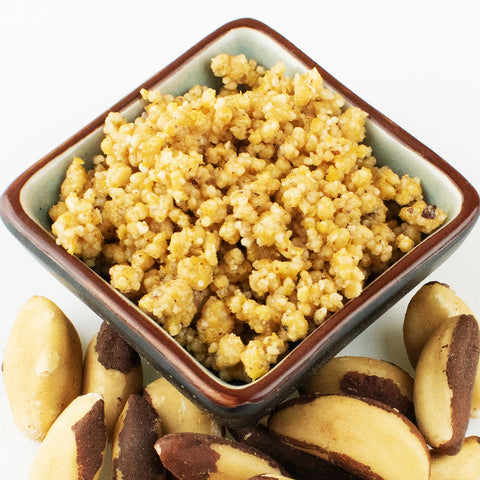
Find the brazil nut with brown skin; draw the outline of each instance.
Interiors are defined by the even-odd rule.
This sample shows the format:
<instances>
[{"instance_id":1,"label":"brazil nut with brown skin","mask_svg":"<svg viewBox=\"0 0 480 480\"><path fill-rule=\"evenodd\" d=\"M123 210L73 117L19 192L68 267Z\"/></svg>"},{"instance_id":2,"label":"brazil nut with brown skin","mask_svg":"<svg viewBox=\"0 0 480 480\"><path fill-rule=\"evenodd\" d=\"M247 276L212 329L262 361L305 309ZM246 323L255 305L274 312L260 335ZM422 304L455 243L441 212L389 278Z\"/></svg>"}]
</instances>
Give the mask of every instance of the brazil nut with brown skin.
<instances>
[{"instance_id":1,"label":"brazil nut with brown skin","mask_svg":"<svg viewBox=\"0 0 480 480\"><path fill-rule=\"evenodd\" d=\"M477 320L471 315L464 314L449 319L441 324L425 345L418 360L414 385L414 400L417 425L428 443L432 448L449 455L454 455L460 451L469 422L473 389L479 358L479 329Z\"/></svg>"},{"instance_id":2,"label":"brazil nut with brown skin","mask_svg":"<svg viewBox=\"0 0 480 480\"><path fill-rule=\"evenodd\" d=\"M165 470L154 448L154 444L162 434L161 424L157 413L151 405L141 394L131 394L128 399L123 410L118 419L113 432L112 451L112 468L114 480L165 480Z\"/></svg>"},{"instance_id":3,"label":"brazil nut with brown skin","mask_svg":"<svg viewBox=\"0 0 480 480\"><path fill-rule=\"evenodd\" d=\"M300 388L301 393L340 394L352 395L374 399L395 408L412 421L415 420L413 400L413 378L405 371L396 365L379 359L356 356L339 356L332 359L323 366L314 372Z\"/></svg>"},{"instance_id":4,"label":"brazil nut with brown skin","mask_svg":"<svg viewBox=\"0 0 480 480\"><path fill-rule=\"evenodd\" d=\"M82 379L82 345L78 334L74 326L61 309L53 301L41 296L34 296L27 301L18 314L8 338L2 366L5 388L10 405L15 425L23 435L34 440L42 440L55 420L68 405L81 393Z\"/></svg>"},{"instance_id":5,"label":"brazil nut with brown skin","mask_svg":"<svg viewBox=\"0 0 480 480\"><path fill-rule=\"evenodd\" d=\"M105 415L108 435L111 436L115 424L130 394L141 392L143 380L143 372L140 358L137 352L128 345L126 341L117 334L105 321L91 340L85 353L84 366L83 394L91 392L101 393L105 402Z\"/></svg>"},{"instance_id":6,"label":"brazil nut with brown skin","mask_svg":"<svg viewBox=\"0 0 480 480\"><path fill-rule=\"evenodd\" d=\"M443 322L449 318L463 314L474 314L467 304L463 301L449 285L436 281L425 283L414 295L407 306L403 326L403 337L408 356L411 364L415 368L422 349L428 339ZM477 374L472 395L472 407L470 417L475 418L480 417L480 368L477 368Z\"/></svg>"},{"instance_id":7,"label":"brazil nut with brown skin","mask_svg":"<svg viewBox=\"0 0 480 480\"><path fill-rule=\"evenodd\" d=\"M358 480L358 477L322 457L296 448L283 442L280 436L273 434L264 424L260 423L249 427L235 428L236 429L229 428L229 431L236 440L258 449L283 465L295 480L326 480L330 479L339 480Z\"/></svg>"},{"instance_id":8,"label":"brazil nut with brown skin","mask_svg":"<svg viewBox=\"0 0 480 480\"><path fill-rule=\"evenodd\" d=\"M262 452L244 444L213 435L185 432L164 435L155 444L155 448L165 468L180 480L247 480L258 474L269 473L286 476L287 473L282 466Z\"/></svg>"},{"instance_id":9,"label":"brazil nut with brown skin","mask_svg":"<svg viewBox=\"0 0 480 480\"><path fill-rule=\"evenodd\" d=\"M104 415L104 403L100 394L90 393L76 398L62 413L52 425L37 451L31 466L29 480L97 480L100 475L106 451L107 439Z\"/></svg>"},{"instance_id":10,"label":"brazil nut with brown skin","mask_svg":"<svg viewBox=\"0 0 480 480\"><path fill-rule=\"evenodd\" d=\"M268 427L278 440L294 448L322 457L348 471L362 479L405 480L429 480L430 462L428 447L415 425L393 408L371 399L341 395L314 395L301 396L287 401L271 414L268 420Z\"/></svg>"}]
</instances>

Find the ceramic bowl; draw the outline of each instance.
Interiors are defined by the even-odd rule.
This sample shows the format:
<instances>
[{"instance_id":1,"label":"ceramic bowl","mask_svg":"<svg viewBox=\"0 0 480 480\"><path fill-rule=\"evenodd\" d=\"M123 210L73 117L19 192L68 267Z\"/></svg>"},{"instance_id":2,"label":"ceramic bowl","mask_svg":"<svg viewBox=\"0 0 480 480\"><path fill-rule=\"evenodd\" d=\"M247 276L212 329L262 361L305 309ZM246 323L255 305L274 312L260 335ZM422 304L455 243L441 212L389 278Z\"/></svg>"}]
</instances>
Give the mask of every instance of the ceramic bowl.
<instances>
[{"instance_id":1,"label":"ceramic bowl","mask_svg":"<svg viewBox=\"0 0 480 480\"><path fill-rule=\"evenodd\" d=\"M268 68L280 61L286 64L286 75L316 67L328 85L345 97L350 105L357 106L368 112L367 138L379 163L389 166L399 174L407 173L421 178L427 202L438 205L449 214L446 223L366 287L360 296L350 301L297 346L263 377L249 384L235 385L224 382L198 362L159 326L135 305L79 260L57 245L51 233L48 210L57 200L60 186L67 167L75 155L87 160L100 151L103 124L106 114L100 116L25 172L7 189L1 200L1 216L9 229L48 269L72 290L103 319L109 321L157 369L196 402L226 424L240 426L255 422L294 390L300 381L316 366L330 358L431 272L455 250L473 227L479 213L479 198L472 186L453 168L436 154L353 93L287 40L264 24L252 19L241 19L223 26L205 38L112 107L111 111L119 111L130 120L139 115L144 105L139 94L140 88L158 89L164 93L179 95L195 84L216 85L208 67L211 58L220 53L243 54Z\"/></svg>"}]
</instances>

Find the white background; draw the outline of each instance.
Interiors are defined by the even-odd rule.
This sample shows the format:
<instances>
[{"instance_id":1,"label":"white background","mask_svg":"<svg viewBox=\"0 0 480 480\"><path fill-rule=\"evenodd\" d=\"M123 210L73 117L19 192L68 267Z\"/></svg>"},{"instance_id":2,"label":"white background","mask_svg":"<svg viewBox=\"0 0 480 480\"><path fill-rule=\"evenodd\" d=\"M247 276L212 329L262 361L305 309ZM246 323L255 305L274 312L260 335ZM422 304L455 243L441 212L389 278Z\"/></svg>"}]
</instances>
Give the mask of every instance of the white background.
<instances>
[{"instance_id":1,"label":"white background","mask_svg":"<svg viewBox=\"0 0 480 480\"><path fill-rule=\"evenodd\" d=\"M24 170L206 35L228 21L242 17L254 17L276 29L356 93L408 131L457 168L476 188L480 190L480 99L478 10L476 1L411 1L393 2L381 0L318 1L191 1L101 0L76 2L45 0L0 0L0 125L1 193ZM58 304L76 325L85 346L100 324L100 320L72 294L39 265L1 224L0 229L1 260L0 267L0 355L2 359L9 331L21 306L34 294L47 296ZM459 250L428 278L448 283L480 316L480 227L479 223ZM346 353L379 357L409 368L401 335L402 318L412 291L347 348ZM0 478L26 479L37 444L22 437L13 426L4 387L0 380ZM471 422L470 433L480 434L480 420Z\"/></svg>"}]
</instances>

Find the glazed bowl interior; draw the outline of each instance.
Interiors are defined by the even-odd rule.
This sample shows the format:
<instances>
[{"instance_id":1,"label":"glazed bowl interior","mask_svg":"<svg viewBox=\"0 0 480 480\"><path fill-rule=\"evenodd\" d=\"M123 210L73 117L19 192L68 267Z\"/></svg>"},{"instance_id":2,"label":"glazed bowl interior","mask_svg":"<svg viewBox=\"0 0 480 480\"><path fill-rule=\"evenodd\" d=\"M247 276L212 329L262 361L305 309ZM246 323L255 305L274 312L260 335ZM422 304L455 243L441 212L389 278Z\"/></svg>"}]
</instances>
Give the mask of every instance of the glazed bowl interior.
<instances>
[{"instance_id":1,"label":"glazed bowl interior","mask_svg":"<svg viewBox=\"0 0 480 480\"><path fill-rule=\"evenodd\" d=\"M194 400L217 416L224 423L245 424L258 419L295 388L299 381L317 364L329 358L430 272L454 250L472 227L478 215L478 196L471 186L443 160L351 92L285 39L265 25L250 18L229 23L213 33L111 108L131 121L142 113L145 103L138 94L141 87L179 96L197 84L219 88L219 81L210 71L210 59L219 53L242 54L268 68L283 61L288 77L316 66L328 86L345 97L348 105L359 106L368 112L366 141L380 165L386 165L400 175L418 176L421 180L426 201L443 209L449 215L444 225L363 290L362 294L329 319L266 374L251 384L233 385L223 381L204 367L180 346L155 322L79 260L66 254L53 238L48 211L57 201L66 170L74 157L82 157L87 168L92 167L93 156L99 154L106 112L23 175L4 197L2 216L8 227L39 259L100 315L115 324L127 338L148 360Z\"/></svg>"}]
</instances>

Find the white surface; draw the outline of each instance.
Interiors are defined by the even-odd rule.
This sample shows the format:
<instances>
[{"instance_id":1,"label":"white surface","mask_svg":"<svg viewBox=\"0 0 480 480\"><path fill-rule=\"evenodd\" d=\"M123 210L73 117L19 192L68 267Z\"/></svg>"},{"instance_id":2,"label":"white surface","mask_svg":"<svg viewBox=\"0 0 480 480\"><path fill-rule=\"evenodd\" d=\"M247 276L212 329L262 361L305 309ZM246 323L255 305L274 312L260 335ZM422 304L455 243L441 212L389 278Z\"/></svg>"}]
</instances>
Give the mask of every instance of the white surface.
<instances>
[{"instance_id":1,"label":"white surface","mask_svg":"<svg viewBox=\"0 0 480 480\"><path fill-rule=\"evenodd\" d=\"M254 17L275 28L355 92L439 154L459 170L480 191L480 162L478 138L480 128L479 61L480 36L477 25L479 11L475 1L434 1L387 2L383 1L294 1L284 5L279 1L205 2L122 1L86 0L81 2L18 0L1 0L0 5L0 90L2 98L0 125L2 172L0 183L1 193L25 169L207 34L228 21L241 17ZM34 294L44 295L56 302L75 323L85 346L98 327L101 320L38 264L1 224L0 243L3 251L0 281L2 308L0 327L0 355L2 359L9 331L20 308ZM480 316L480 249L480 223L456 253L428 278L447 282ZM402 319L410 294L389 311L346 349L347 353L383 358L408 368L401 333ZM37 444L24 438L14 429L2 380L0 387L0 478L26 479ZM480 435L480 420L471 421L469 433Z\"/></svg>"}]
</instances>

